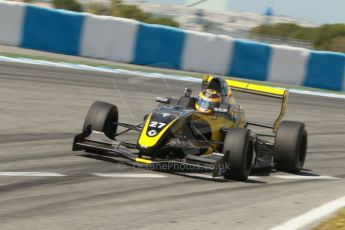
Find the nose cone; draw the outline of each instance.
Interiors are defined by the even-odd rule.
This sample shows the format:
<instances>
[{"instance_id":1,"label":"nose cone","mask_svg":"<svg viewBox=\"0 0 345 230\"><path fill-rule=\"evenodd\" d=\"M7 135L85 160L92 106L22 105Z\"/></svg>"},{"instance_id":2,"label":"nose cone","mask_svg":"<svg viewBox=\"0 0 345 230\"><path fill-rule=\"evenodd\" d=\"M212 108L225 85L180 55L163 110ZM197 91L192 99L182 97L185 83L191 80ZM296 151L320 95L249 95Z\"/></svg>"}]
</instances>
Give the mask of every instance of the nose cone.
<instances>
[{"instance_id":1,"label":"nose cone","mask_svg":"<svg viewBox=\"0 0 345 230\"><path fill-rule=\"evenodd\" d=\"M138 143L140 147L145 149L155 147L160 144L160 140L164 137L167 132L172 124L177 120L176 116L171 115L173 114L168 113L152 112L147 119L143 129L139 137L138 142Z\"/></svg>"}]
</instances>

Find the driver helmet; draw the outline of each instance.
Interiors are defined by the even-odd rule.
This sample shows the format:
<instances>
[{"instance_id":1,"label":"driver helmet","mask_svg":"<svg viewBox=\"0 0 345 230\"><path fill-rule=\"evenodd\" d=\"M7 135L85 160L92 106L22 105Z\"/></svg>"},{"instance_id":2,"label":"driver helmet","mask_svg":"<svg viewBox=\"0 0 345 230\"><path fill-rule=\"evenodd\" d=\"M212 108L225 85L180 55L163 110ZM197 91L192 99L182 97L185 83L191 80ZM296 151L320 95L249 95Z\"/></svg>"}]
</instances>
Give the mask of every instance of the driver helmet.
<instances>
[{"instance_id":1,"label":"driver helmet","mask_svg":"<svg viewBox=\"0 0 345 230\"><path fill-rule=\"evenodd\" d=\"M203 112L207 113L211 113L213 112L215 107L219 107L221 102L221 97L219 93L215 90L211 89L207 89L200 92L198 101L195 106L197 110Z\"/></svg>"}]
</instances>

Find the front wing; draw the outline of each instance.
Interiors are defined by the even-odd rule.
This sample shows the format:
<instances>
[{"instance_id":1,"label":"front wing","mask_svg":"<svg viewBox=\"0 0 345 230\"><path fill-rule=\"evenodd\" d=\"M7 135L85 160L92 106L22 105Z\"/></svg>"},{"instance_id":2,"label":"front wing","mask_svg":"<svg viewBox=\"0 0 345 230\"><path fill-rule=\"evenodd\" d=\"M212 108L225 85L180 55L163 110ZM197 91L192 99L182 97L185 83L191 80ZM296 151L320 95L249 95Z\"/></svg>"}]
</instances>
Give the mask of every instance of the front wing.
<instances>
[{"instance_id":1,"label":"front wing","mask_svg":"<svg viewBox=\"0 0 345 230\"><path fill-rule=\"evenodd\" d=\"M83 150L90 154L96 154L114 158L118 161L134 167L164 172L185 173L208 173L215 177L223 176L227 167L232 167L225 164L224 155L220 153L215 153L202 156L188 155L183 158L169 159L153 159L148 156L142 156L140 152L134 144L116 141L117 140L112 140L105 136L102 132L93 131L90 133L82 133L75 136L73 144L73 151L79 151ZM254 169L265 168L269 168L274 166L273 161L273 156L272 147L262 139L258 139L262 143L256 146L256 160L254 163Z\"/></svg>"},{"instance_id":2,"label":"front wing","mask_svg":"<svg viewBox=\"0 0 345 230\"><path fill-rule=\"evenodd\" d=\"M218 177L223 175L225 171L225 166L222 154L217 154L209 155L206 157L200 156L188 155L184 158L180 159L151 159L146 156L141 156L139 150L134 148L133 144L126 143L112 140L107 137L101 132L92 131L91 133L82 133L75 136L73 143L73 151L79 151L84 150L88 153L93 154L99 154L108 157L114 158L128 165L157 171L170 172L181 172L204 173L211 173L213 177Z\"/></svg>"}]
</instances>

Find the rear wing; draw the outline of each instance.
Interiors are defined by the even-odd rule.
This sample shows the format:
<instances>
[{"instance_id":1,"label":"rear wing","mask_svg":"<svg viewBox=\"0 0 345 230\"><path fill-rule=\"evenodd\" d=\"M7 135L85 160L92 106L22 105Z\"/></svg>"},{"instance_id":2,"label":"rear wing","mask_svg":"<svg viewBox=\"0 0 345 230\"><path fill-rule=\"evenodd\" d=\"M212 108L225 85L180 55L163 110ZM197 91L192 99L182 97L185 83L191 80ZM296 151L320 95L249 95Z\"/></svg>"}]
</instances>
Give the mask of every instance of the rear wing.
<instances>
[{"instance_id":1,"label":"rear wing","mask_svg":"<svg viewBox=\"0 0 345 230\"><path fill-rule=\"evenodd\" d=\"M249 83L231 80L226 80L226 81L231 89L231 90L246 93L254 94L278 99L281 99L281 105L280 112L274 123L273 127L273 132L276 133L284 116L286 112L288 100L288 90L280 89L272 87L265 86Z\"/></svg>"},{"instance_id":2,"label":"rear wing","mask_svg":"<svg viewBox=\"0 0 345 230\"><path fill-rule=\"evenodd\" d=\"M248 122L248 124L256 125L268 128L272 128L274 133L276 133L284 116L286 112L288 100L288 90L281 89L272 87L255 84L244 82L232 80L226 80L224 79L228 86L232 91L236 91L238 92L254 94L256 95L268 97L279 99L281 100L281 106L279 114L275 121L273 125L261 124L252 122ZM210 83L215 77L211 76L204 76L203 79L203 85Z\"/></svg>"}]
</instances>

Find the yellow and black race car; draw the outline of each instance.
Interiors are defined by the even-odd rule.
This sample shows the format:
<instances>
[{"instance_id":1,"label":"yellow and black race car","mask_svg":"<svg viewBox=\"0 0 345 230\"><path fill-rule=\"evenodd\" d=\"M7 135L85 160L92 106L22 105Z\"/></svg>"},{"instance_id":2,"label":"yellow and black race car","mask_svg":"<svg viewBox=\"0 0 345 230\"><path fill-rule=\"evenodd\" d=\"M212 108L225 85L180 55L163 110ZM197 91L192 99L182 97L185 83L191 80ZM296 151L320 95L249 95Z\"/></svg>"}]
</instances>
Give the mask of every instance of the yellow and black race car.
<instances>
[{"instance_id":1,"label":"yellow and black race car","mask_svg":"<svg viewBox=\"0 0 345 230\"><path fill-rule=\"evenodd\" d=\"M274 167L279 170L295 173L299 173L302 169L306 157L307 143L307 134L304 123L291 121L281 121L285 113L289 93L285 90L210 76L203 76L200 97L192 97L190 88L185 90L185 94L178 99L166 97L158 97L156 101L160 104L150 113L145 115L143 124L135 125L118 122L118 107L109 103L97 101L93 103L86 117L82 133L75 136L73 147L73 151L84 150L92 154L103 154L134 165L145 165L151 169L172 172L209 172L214 177L222 176L227 179L246 181L253 168ZM243 110L233 99L232 90L280 99L282 101L279 115L273 125L256 122L247 121ZM130 143L116 140L118 136L129 131L135 131L139 132L137 143ZM272 133L258 133L248 127L252 126L271 129ZM124 127L125 131L117 132L118 126ZM265 139L274 139L271 142Z\"/></svg>"}]
</instances>

